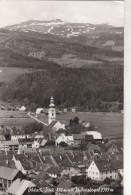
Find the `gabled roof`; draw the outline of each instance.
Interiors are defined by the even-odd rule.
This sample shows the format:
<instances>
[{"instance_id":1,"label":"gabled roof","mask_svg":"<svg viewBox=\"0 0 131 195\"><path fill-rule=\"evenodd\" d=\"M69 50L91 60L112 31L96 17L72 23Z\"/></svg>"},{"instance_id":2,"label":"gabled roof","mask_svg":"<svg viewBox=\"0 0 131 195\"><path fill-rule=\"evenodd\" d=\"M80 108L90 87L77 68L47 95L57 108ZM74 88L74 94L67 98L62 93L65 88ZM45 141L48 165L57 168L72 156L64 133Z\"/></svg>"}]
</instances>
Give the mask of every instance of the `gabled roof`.
<instances>
[{"instance_id":1,"label":"gabled roof","mask_svg":"<svg viewBox=\"0 0 131 195\"><path fill-rule=\"evenodd\" d=\"M18 154L16 155L15 156L16 160L19 160L20 161L22 165L25 170L31 170L36 168L36 162L29 160L31 159L26 156L27 155L22 154Z\"/></svg>"},{"instance_id":2,"label":"gabled roof","mask_svg":"<svg viewBox=\"0 0 131 195\"><path fill-rule=\"evenodd\" d=\"M124 166L123 165L120 161L112 160L107 160L109 159L105 160L96 160L94 161L96 165L100 172L103 172L116 170L120 169Z\"/></svg>"},{"instance_id":3,"label":"gabled roof","mask_svg":"<svg viewBox=\"0 0 131 195\"><path fill-rule=\"evenodd\" d=\"M39 179L33 179L33 182L37 187L42 189L43 188L51 186L42 178L37 178Z\"/></svg>"},{"instance_id":4,"label":"gabled roof","mask_svg":"<svg viewBox=\"0 0 131 195\"><path fill-rule=\"evenodd\" d=\"M93 141L94 139L93 135L85 135L85 139L88 141Z\"/></svg>"},{"instance_id":5,"label":"gabled roof","mask_svg":"<svg viewBox=\"0 0 131 195\"><path fill-rule=\"evenodd\" d=\"M48 172L45 172L41 171L41 172L33 177L36 179L39 179L48 180L52 178L46 173Z\"/></svg>"},{"instance_id":6,"label":"gabled roof","mask_svg":"<svg viewBox=\"0 0 131 195\"><path fill-rule=\"evenodd\" d=\"M54 166L54 164L50 156L45 156L39 155L41 160L43 164L50 165Z\"/></svg>"},{"instance_id":7,"label":"gabled roof","mask_svg":"<svg viewBox=\"0 0 131 195\"><path fill-rule=\"evenodd\" d=\"M7 191L9 194L18 195L23 195L25 191L29 188L34 187L36 187L36 185L30 181L22 179L23 180L20 179L18 179L14 181L8 189Z\"/></svg>"},{"instance_id":8,"label":"gabled roof","mask_svg":"<svg viewBox=\"0 0 131 195\"><path fill-rule=\"evenodd\" d=\"M9 180L13 180L17 175L19 172L19 170L6 167L0 167L0 178Z\"/></svg>"},{"instance_id":9,"label":"gabled roof","mask_svg":"<svg viewBox=\"0 0 131 195\"><path fill-rule=\"evenodd\" d=\"M69 181L71 180L65 180L65 179L61 181L60 182L57 187L58 188L66 189L67 190L74 186L73 182Z\"/></svg>"},{"instance_id":10,"label":"gabled roof","mask_svg":"<svg viewBox=\"0 0 131 195\"><path fill-rule=\"evenodd\" d=\"M52 167L48 169L47 168L47 173L52 174L57 174L57 175L61 173L63 170L63 168L59 167L54 166L56 167Z\"/></svg>"},{"instance_id":11,"label":"gabled roof","mask_svg":"<svg viewBox=\"0 0 131 195\"><path fill-rule=\"evenodd\" d=\"M68 156L64 154L62 155L53 155L53 157L58 165L61 167L73 167L73 163L72 162L68 157Z\"/></svg>"},{"instance_id":12,"label":"gabled roof","mask_svg":"<svg viewBox=\"0 0 131 195\"><path fill-rule=\"evenodd\" d=\"M50 130L53 126L54 128L54 125L59 121L55 120L57 121L52 121L49 125L48 127Z\"/></svg>"},{"instance_id":13,"label":"gabled roof","mask_svg":"<svg viewBox=\"0 0 131 195\"><path fill-rule=\"evenodd\" d=\"M65 133L68 131L65 129L61 129L61 128L55 132L58 134Z\"/></svg>"}]
</instances>

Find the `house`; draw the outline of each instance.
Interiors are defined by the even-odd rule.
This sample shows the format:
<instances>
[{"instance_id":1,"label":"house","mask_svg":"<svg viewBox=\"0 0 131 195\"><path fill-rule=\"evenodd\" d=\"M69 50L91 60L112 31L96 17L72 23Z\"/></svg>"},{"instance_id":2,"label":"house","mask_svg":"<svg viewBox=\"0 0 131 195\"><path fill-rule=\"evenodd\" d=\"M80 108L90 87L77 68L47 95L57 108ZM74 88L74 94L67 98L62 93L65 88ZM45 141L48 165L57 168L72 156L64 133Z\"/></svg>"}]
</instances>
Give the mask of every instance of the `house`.
<instances>
[{"instance_id":1,"label":"house","mask_svg":"<svg viewBox=\"0 0 131 195\"><path fill-rule=\"evenodd\" d=\"M40 138L44 138L44 133L45 132L41 131L40 132L32 134L31 137L32 138L39 139Z\"/></svg>"},{"instance_id":2,"label":"house","mask_svg":"<svg viewBox=\"0 0 131 195\"><path fill-rule=\"evenodd\" d=\"M8 167L0 167L0 186L1 190L5 190L9 188L9 187L13 182L14 181L18 178L24 178L23 174L17 169L13 169Z\"/></svg>"},{"instance_id":3,"label":"house","mask_svg":"<svg viewBox=\"0 0 131 195\"><path fill-rule=\"evenodd\" d=\"M109 153L115 153L119 151L116 145L114 144L113 144L109 147L108 152Z\"/></svg>"},{"instance_id":4,"label":"house","mask_svg":"<svg viewBox=\"0 0 131 195\"><path fill-rule=\"evenodd\" d=\"M2 141L0 144L0 150L10 151L14 151L17 152L18 151L19 143L18 141L14 141L10 140L8 141Z\"/></svg>"},{"instance_id":5,"label":"house","mask_svg":"<svg viewBox=\"0 0 131 195\"><path fill-rule=\"evenodd\" d=\"M65 125L58 121L53 121L49 124L48 129L55 131L55 132L59 130L60 129L65 129Z\"/></svg>"},{"instance_id":6,"label":"house","mask_svg":"<svg viewBox=\"0 0 131 195\"><path fill-rule=\"evenodd\" d=\"M74 141L73 136L69 136L61 135L55 140L55 142L57 146L62 142L64 142L68 144L69 145L73 145Z\"/></svg>"},{"instance_id":7,"label":"house","mask_svg":"<svg viewBox=\"0 0 131 195\"><path fill-rule=\"evenodd\" d=\"M83 125L85 127L90 127L91 124L89 123L91 122L83 121L82 120L81 125Z\"/></svg>"},{"instance_id":8,"label":"house","mask_svg":"<svg viewBox=\"0 0 131 195\"><path fill-rule=\"evenodd\" d=\"M55 178L57 178L59 175L60 177L60 175L63 170L63 168L56 166L54 167L50 167L52 168L47 169L47 171L46 171L50 177Z\"/></svg>"},{"instance_id":9,"label":"house","mask_svg":"<svg viewBox=\"0 0 131 195\"><path fill-rule=\"evenodd\" d=\"M21 111L26 111L26 107L24 106L23 106L18 110Z\"/></svg>"},{"instance_id":10,"label":"house","mask_svg":"<svg viewBox=\"0 0 131 195\"><path fill-rule=\"evenodd\" d=\"M44 147L48 140L44 139L43 138L40 142L40 146L43 147Z\"/></svg>"},{"instance_id":11,"label":"house","mask_svg":"<svg viewBox=\"0 0 131 195\"><path fill-rule=\"evenodd\" d=\"M17 154L37 154L38 152L36 148L19 148Z\"/></svg>"},{"instance_id":12,"label":"house","mask_svg":"<svg viewBox=\"0 0 131 195\"><path fill-rule=\"evenodd\" d=\"M85 141L85 135L81 134L73 134L74 145L79 145L87 143Z\"/></svg>"},{"instance_id":13,"label":"house","mask_svg":"<svg viewBox=\"0 0 131 195\"><path fill-rule=\"evenodd\" d=\"M32 181L40 190L42 192L42 194L47 194L51 195L51 192L47 189L51 189L52 188L53 190L52 186L53 188L52 182L52 178L45 172L40 172L39 174L35 175L32 179ZM40 195L41 193L39 194Z\"/></svg>"},{"instance_id":14,"label":"house","mask_svg":"<svg viewBox=\"0 0 131 195\"><path fill-rule=\"evenodd\" d=\"M93 180L100 181L102 181L107 178L114 179L114 180L118 179L118 169L116 165L115 166L115 162L107 160L106 161L104 160L94 160L96 161L92 161L87 170L87 176Z\"/></svg>"},{"instance_id":15,"label":"house","mask_svg":"<svg viewBox=\"0 0 131 195\"><path fill-rule=\"evenodd\" d=\"M67 113L68 109L67 111L67 108L64 108L63 111L65 113Z\"/></svg>"},{"instance_id":16,"label":"house","mask_svg":"<svg viewBox=\"0 0 131 195\"><path fill-rule=\"evenodd\" d=\"M67 154L54 154L56 155L52 155L54 160L56 163L56 165L65 169L66 167L66 169L70 169L70 168L74 167L73 163Z\"/></svg>"},{"instance_id":17,"label":"house","mask_svg":"<svg viewBox=\"0 0 131 195\"><path fill-rule=\"evenodd\" d=\"M76 192L75 189L73 191L74 186L75 187L77 186L69 179L62 179L58 185L57 186L57 190L56 195L64 195L64 194L68 195L72 194L70 195L76 195L74 194L80 195L80 192Z\"/></svg>"},{"instance_id":18,"label":"house","mask_svg":"<svg viewBox=\"0 0 131 195\"><path fill-rule=\"evenodd\" d=\"M87 132L82 132L82 134L92 135L95 141L102 142L103 141L102 136L102 134L100 132L96 131L85 131Z\"/></svg>"},{"instance_id":19,"label":"house","mask_svg":"<svg viewBox=\"0 0 131 195\"><path fill-rule=\"evenodd\" d=\"M32 171L36 168L36 163L31 161L29 157L28 159L28 155L20 154L16 154L18 155L13 155L13 160L17 169L19 170L24 174L30 173Z\"/></svg>"},{"instance_id":20,"label":"house","mask_svg":"<svg viewBox=\"0 0 131 195\"><path fill-rule=\"evenodd\" d=\"M85 139L86 143L90 143L88 142L93 143L95 142L94 139L93 135L85 135Z\"/></svg>"},{"instance_id":21,"label":"house","mask_svg":"<svg viewBox=\"0 0 131 195\"><path fill-rule=\"evenodd\" d=\"M31 148L36 147L34 148L39 148L39 143L37 142L32 138L28 138L24 139L18 139L19 145L19 149L26 148Z\"/></svg>"},{"instance_id":22,"label":"house","mask_svg":"<svg viewBox=\"0 0 131 195\"><path fill-rule=\"evenodd\" d=\"M37 115L42 113L43 112L43 108L38 108L37 107L36 112Z\"/></svg>"},{"instance_id":23,"label":"house","mask_svg":"<svg viewBox=\"0 0 131 195\"><path fill-rule=\"evenodd\" d=\"M13 153L10 153L10 150L9 152L2 150L0 152L0 166L8 167L12 168L16 168L13 159L12 161L13 157Z\"/></svg>"},{"instance_id":24,"label":"house","mask_svg":"<svg viewBox=\"0 0 131 195\"><path fill-rule=\"evenodd\" d=\"M56 133L58 134L56 135L66 135L67 131L66 129L60 129L59 130L58 129Z\"/></svg>"},{"instance_id":25,"label":"house","mask_svg":"<svg viewBox=\"0 0 131 195\"><path fill-rule=\"evenodd\" d=\"M74 108L72 108L72 113L75 113L76 111L76 109Z\"/></svg>"},{"instance_id":26,"label":"house","mask_svg":"<svg viewBox=\"0 0 131 195\"><path fill-rule=\"evenodd\" d=\"M37 189L38 191L38 189L34 183L30 181L23 179L19 179L19 178L15 180L10 186L7 190L6 192L10 195L26 195L30 194L30 190L35 191L35 194L38 194Z\"/></svg>"},{"instance_id":27,"label":"house","mask_svg":"<svg viewBox=\"0 0 131 195\"><path fill-rule=\"evenodd\" d=\"M23 139L27 138L27 135L21 130L16 129L16 130L13 131L11 135L11 140L14 141L18 141L18 139Z\"/></svg>"}]
</instances>

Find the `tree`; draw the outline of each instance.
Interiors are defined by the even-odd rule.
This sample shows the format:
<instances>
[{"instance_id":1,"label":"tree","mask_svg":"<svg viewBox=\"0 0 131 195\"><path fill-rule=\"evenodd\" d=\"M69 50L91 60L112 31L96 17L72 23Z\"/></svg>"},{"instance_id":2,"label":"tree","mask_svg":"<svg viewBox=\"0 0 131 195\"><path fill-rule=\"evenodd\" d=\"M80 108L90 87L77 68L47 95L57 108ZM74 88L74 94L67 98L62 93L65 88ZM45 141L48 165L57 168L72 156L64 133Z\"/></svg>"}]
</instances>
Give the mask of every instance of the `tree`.
<instances>
[{"instance_id":1,"label":"tree","mask_svg":"<svg viewBox=\"0 0 131 195\"><path fill-rule=\"evenodd\" d=\"M30 123L28 124L24 127L24 131L26 134L30 134L35 132L39 132L43 130L43 125L41 123L35 122L34 123Z\"/></svg>"},{"instance_id":2,"label":"tree","mask_svg":"<svg viewBox=\"0 0 131 195\"><path fill-rule=\"evenodd\" d=\"M5 136L6 141L11 140L11 136L10 133L7 133L3 136Z\"/></svg>"},{"instance_id":3,"label":"tree","mask_svg":"<svg viewBox=\"0 0 131 195\"><path fill-rule=\"evenodd\" d=\"M74 123L77 124L79 124L79 118L77 117L74 118Z\"/></svg>"},{"instance_id":4,"label":"tree","mask_svg":"<svg viewBox=\"0 0 131 195\"><path fill-rule=\"evenodd\" d=\"M90 123L90 126L88 127L87 128L88 131L95 131L95 127L94 124Z\"/></svg>"},{"instance_id":5,"label":"tree","mask_svg":"<svg viewBox=\"0 0 131 195\"><path fill-rule=\"evenodd\" d=\"M68 147L68 144L62 141L63 142L60 142L59 146L64 147Z\"/></svg>"}]
</instances>

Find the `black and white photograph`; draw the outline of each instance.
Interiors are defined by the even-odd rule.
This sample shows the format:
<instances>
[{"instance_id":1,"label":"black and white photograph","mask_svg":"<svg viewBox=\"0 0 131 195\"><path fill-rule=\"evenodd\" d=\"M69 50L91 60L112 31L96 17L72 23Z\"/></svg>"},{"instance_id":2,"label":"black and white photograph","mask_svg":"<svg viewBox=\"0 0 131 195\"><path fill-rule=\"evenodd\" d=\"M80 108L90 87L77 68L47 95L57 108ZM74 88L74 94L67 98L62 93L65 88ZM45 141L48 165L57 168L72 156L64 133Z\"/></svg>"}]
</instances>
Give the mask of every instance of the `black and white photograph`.
<instances>
[{"instance_id":1,"label":"black and white photograph","mask_svg":"<svg viewBox=\"0 0 131 195\"><path fill-rule=\"evenodd\" d=\"M13 1L1 0L0 3L0 195L114 195L124 195L123 190L124 184L123 180L124 174L123 164L124 114L124 13L124 1L82 1L35 1L31 0L27 1Z\"/></svg>"}]
</instances>

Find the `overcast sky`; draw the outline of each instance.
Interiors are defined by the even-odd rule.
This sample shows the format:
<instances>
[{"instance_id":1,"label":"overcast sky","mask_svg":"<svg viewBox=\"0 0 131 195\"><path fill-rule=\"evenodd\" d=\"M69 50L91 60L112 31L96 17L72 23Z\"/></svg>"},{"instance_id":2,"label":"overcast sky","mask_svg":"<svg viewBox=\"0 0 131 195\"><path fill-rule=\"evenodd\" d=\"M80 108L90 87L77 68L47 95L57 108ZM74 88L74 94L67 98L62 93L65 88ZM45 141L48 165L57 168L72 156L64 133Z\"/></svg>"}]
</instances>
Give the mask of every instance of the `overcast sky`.
<instances>
[{"instance_id":1,"label":"overcast sky","mask_svg":"<svg viewBox=\"0 0 131 195\"><path fill-rule=\"evenodd\" d=\"M106 23L117 26L123 26L124 18L124 3L119 1L74 1L76 2L70 1L11 1L3 0L1 1L0 2L0 27L2 27L13 24L29 20L41 20L60 19L71 22L83 22L97 24Z\"/></svg>"}]
</instances>

